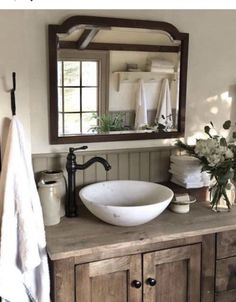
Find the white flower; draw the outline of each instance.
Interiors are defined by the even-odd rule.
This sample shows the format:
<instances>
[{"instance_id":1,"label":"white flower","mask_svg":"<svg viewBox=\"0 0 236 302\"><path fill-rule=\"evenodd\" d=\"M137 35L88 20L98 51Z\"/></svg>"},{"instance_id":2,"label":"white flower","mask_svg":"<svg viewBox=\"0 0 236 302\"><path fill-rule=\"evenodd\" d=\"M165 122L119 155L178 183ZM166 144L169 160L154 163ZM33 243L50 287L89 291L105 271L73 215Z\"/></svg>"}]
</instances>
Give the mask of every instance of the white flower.
<instances>
[{"instance_id":1,"label":"white flower","mask_svg":"<svg viewBox=\"0 0 236 302\"><path fill-rule=\"evenodd\" d=\"M207 161L209 164L209 166L214 166L222 162L226 159L230 159L233 158L233 152L226 146L222 146L219 141L215 138L210 138L205 140L203 139L199 139L196 143L195 149L194 150L197 156L201 158L204 157Z\"/></svg>"},{"instance_id":2,"label":"white flower","mask_svg":"<svg viewBox=\"0 0 236 302\"><path fill-rule=\"evenodd\" d=\"M213 166L212 167L216 165L222 161L222 157L221 154L213 154L209 156L208 155L207 160L209 164L209 166Z\"/></svg>"},{"instance_id":3,"label":"white flower","mask_svg":"<svg viewBox=\"0 0 236 302\"><path fill-rule=\"evenodd\" d=\"M225 158L228 159L233 158L233 153L231 149L230 151L229 147L225 153Z\"/></svg>"}]
</instances>

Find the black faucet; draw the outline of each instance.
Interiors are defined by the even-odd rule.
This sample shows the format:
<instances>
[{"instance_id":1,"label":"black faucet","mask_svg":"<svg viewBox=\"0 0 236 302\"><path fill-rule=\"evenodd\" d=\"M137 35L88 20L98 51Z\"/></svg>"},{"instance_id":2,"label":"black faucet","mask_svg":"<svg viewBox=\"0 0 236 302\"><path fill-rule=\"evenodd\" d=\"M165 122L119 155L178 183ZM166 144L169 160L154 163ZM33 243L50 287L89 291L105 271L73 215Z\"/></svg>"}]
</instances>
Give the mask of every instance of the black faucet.
<instances>
[{"instance_id":1,"label":"black faucet","mask_svg":"<svg viewBox=\"0 0 236 302\"><path fill-rule=\"evenodd\" d=\"M97 157L97 156L92 158L85 163L83 164L77 164L76 161L76 156L74 152L75 151L80 150L84 150L88 148L87 146L81 146L83 147L75 148L69 148L69 152L67 156L66 169L68 173L68 188L66 201L65 208L66 216L69 217L73 217L77 216L76 197L75 183L76 175L76 171L79 170L83 170L87 168L91 165L96 162L100 162L104 167L106 171L110 170L111 168L110 164L103 158L101 157Z\"/></svg>"}]
</instances>

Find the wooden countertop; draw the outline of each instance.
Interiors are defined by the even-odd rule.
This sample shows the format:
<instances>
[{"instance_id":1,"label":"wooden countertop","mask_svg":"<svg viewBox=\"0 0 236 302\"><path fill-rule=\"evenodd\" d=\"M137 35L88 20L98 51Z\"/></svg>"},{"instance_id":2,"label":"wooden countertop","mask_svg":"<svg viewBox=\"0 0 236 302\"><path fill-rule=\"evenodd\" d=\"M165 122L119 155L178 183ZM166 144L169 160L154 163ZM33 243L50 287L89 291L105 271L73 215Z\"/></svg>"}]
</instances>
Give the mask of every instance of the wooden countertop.
<instances>
[{"instance_id":1,"label":"wooden countertop","mask_svg":"<svg viewBox=\"0 0 236 302\"><path fill-rule=\"evenodd\" d=\"M110 225L101 221L84 209L81 213L80 217L72 218L63 218L59 224L54 226L46 227L47 247L48 253L51 260L57 260L72 257L77 257L100 252L113 248L114 249L127 248L133 245L137 245L141 246L146 244L170 241L170 240L181 239L189 237L203 235L236 229L236 206L234 206L230 212L218 213L213 212L209 206L209 203L203 202L197 202L191 206L190 213L184 214L176 214L167 209L160 216L146 224L134 227L121 227Z\"/></svg>"}]
</instances>

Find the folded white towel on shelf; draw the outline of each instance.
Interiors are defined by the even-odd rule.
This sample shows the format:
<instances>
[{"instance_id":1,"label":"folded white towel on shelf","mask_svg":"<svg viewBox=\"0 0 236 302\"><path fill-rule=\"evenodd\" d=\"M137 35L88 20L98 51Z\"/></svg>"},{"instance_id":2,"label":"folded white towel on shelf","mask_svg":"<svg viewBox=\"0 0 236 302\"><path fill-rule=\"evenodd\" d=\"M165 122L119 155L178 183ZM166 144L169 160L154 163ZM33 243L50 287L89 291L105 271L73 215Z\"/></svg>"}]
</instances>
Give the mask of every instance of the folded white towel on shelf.
<instances>
[{"instance_id":1,"label":"folded white towel on shelf","mask_svg":"<svg viewBox=\"0 0 236 302\"><path fill-rule=\"evenodd\" d=\"M25 140L22 126L15 115L12 119L8 135L7 144L4 154L0 182L0 212L1 228L0 261L0 295L4 301L17 302L27 302L31 301L38 302L49 302L50 298L49 294L50 290L48 264L46 250L46 244L43 220L42 211L33 173L31 158L31 154Z\"/></svg>"},{"instance_id":2,"label":"folded white towel on shelf","mask_svg":"<svg viewBox=\"0 0 236 302\"><path fill-rule=\"evenodd\" d=\"M135 120L135 124L134 126L136 130L137 130L148 124L147 115L147 103L144 88L144 84L142 79L140 79L138 83L138 87L136 95L136 107Z\"/></svg>"},{"instance_id":3,"label":"folded white towel on shelf","mask_svg":"<svg viewBox=\"0 0 236 302\"><path fill-rule=\"evenodd\" d=\"M185 188L200 188L206 185L201 181L199 182L183 182L176 177L174 176L171 177L171 182L172 182L181 186Z\"/></svg>"},{"instance_id":4,"label":"folded white towel on shelf","mask_svg":"<svg viewBox=\"0 0 236 302\"><path fill-rule=\"evenodd\" d=\"M147 66L147 70L151 72L164 73L174 73L174 68L169 67L165 67Z\"/></svg>"},{"instance_id":5,"label":"folded white towel on shelf","mask_svg":"<svg viewBox=\"0 0 236 302\"><path fill-rule=\"evenodd\" d=\"M162 82L159 98L157 108L157 113L155 118L155 122L158 124L159 123L163 125L167 128L171 128L172 126L172 114L171 101L170 94L169 83L168 79L165 78Z\"/></svg>"},{"instance_id":6,"label":"folded white towel on shelf","mask_svg":"<svg viewBox=\"0 0 236 302\"><path fill-rule=\"evenodd\" d=\"M183 164L188 165L199 166L200 168L200 163L199 159L198 159L195 157L187 155L171 155L170 157L170 161L176 164L178 163L182 165Z\"/></svg>"},{"instance_id":7,"label":"folded white towel on shelf","mask_svg":"<svg viewBox=\"0 0 236 302\"><path fill-rule=\"evenodd\" d=\"M147 65L158 67L167 67L172 68L174 67L174 63L168 60L161 58L149 58L151 59L147 59Z\"/></svg>"},{"instance_id":8,"label":"folded white towel on shelf","mask_svg":"<svg viewBox=\"0 0 236 302\"><path fill-rule=\"evenodd\" d=\"M184 182L199 182L203 181L201 173L200 173L193 175L189 174L189 175L178 173L177 173L171 169L169 171L170 173L181 181Z\"/></svg>"},{"instance_id":9,"label":"folded white towel on shelf","mask_svg":"<svg viewBox=\"0 0 236 302\"><path fill-rule=\"evenodd\" d=\"M184 176L189 176L187 175L195 176L199 175L201 172L201 166L187 166L184 164L180 165L180 164L171 163L170 165L170 169L173 170L174 173L183 175Z\"/></svg>"}]
</instances>

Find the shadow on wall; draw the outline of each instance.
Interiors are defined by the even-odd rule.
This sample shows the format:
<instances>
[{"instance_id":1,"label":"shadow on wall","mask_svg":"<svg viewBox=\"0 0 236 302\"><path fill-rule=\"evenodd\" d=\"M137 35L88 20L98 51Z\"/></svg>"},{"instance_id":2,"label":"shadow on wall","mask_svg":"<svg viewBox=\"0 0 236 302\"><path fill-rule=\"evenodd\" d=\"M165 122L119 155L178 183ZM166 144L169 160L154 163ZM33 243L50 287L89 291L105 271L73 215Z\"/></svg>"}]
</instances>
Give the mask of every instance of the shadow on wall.
<instances>
[{"instance_id":1,"label":"shadow on wall","mask_svg":"<svg viewBox=\"0 0 236 302\"><path fill-rule=\"evenodd\" d=\"M186 137L189 144L195 144L197 138L202 138L206 137L204 133L204 126L208 124L212 121L214 125L217 132L225 136L232 134L230 132L226 131L222 128L224 121L230 119L234 124L236 121L236 106L234 105L236 101L236 84L229 86L228 91L220 92L213 96L208 97L203 100L197 100L189 105L188 110L188 118L186 122Z\"/></svg>"}]
</instances>

